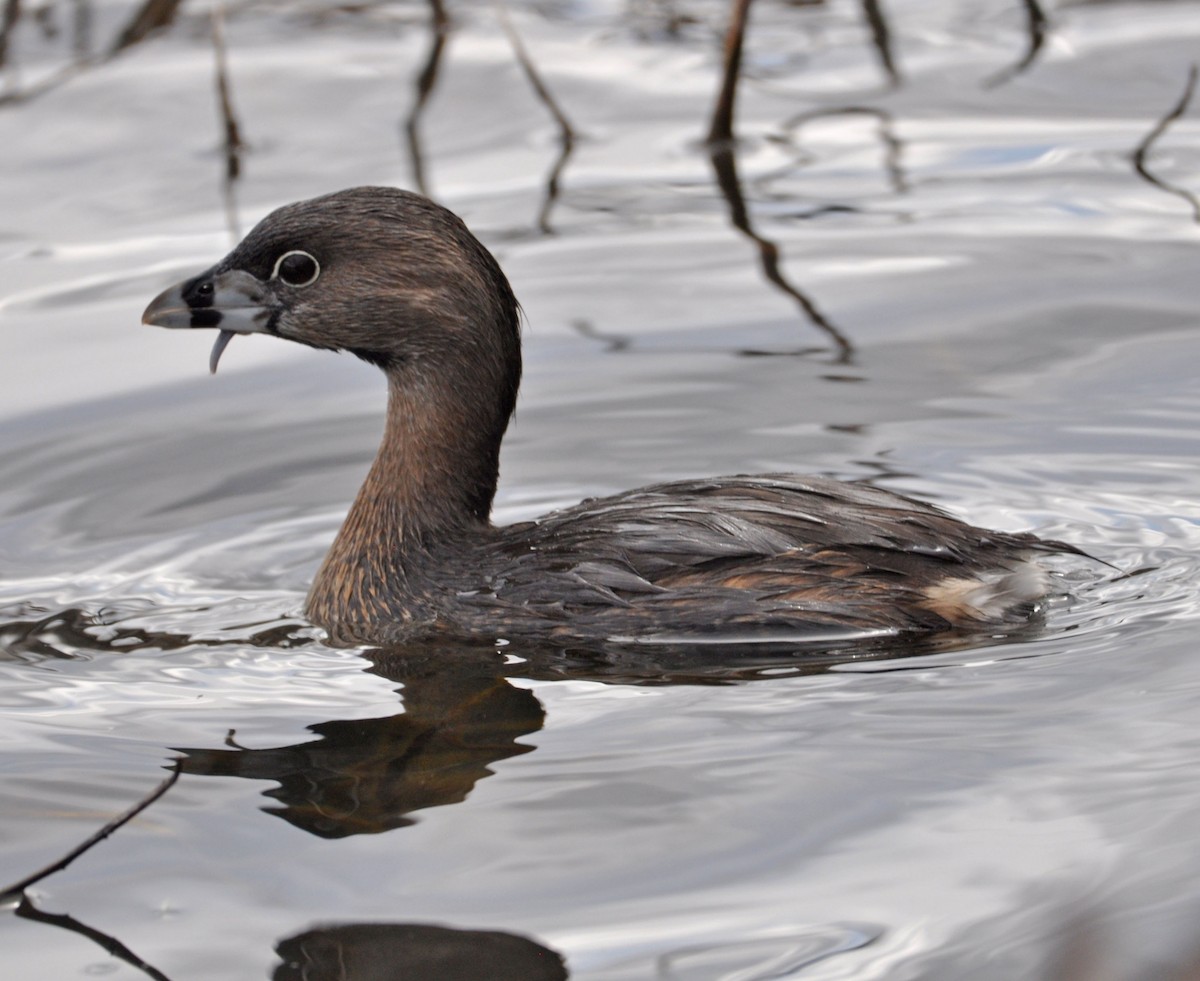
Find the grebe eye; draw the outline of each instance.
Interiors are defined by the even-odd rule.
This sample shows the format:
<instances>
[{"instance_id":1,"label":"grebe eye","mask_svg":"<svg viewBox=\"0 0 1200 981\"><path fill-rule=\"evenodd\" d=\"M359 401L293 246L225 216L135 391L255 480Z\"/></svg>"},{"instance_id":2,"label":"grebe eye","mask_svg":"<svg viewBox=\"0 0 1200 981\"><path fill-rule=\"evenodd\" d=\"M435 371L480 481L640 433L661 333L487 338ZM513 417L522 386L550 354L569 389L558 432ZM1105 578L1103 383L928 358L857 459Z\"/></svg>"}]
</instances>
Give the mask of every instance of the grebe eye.
<instances>
[{"instance_id":1,"label":"grebe eye","mask_svg":"<svg viewBox=\"0 0 1200 981\"><path fill-rule=\"evenodd\" d=\"M299 250L294 250L285 253L277 260L271 279L277 278L286 284L295 287L302 287L310 285L315 282L320 273L320 265L314 257L306 252Z\"/></svg>"}]
</instances>

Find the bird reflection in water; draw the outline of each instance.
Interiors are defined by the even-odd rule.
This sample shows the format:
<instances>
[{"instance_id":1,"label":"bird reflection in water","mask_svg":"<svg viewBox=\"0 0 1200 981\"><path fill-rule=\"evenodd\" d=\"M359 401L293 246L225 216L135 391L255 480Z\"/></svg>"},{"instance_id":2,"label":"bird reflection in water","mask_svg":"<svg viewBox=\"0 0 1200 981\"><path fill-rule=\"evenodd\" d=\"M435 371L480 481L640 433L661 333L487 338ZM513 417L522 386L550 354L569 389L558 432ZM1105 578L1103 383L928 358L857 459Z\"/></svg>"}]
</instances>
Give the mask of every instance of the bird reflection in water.
<instances>
[{"instance_id":1,"label":"bird reflection in water","mask_svg":"<svg viewBox=\"0 0 1200 981\"><path fill-rule=\"evenodd\" d=\"M496 655L489 650L478 656L456 658L452 668L436 652L418 650L369 654L369 672L403 685L404 713L384 718L328 721L308 727L319 738L292 746L258 749L238 746L230 740L231 749L181 749L183 773L274 780L280 786L265 793L281 803L264 809L313 834L326 838L377 833L412 824L411 811L464 801L478 780L491 774L490 764L532 750L516 740L543 727L544 709L530 691L512 686L498 673Z\"/></svg>"},{"instance_id":2,"label":"bird reflection in water","mask_svg":"<svg viewBox=\"0 0 1200 981\"><path fill-rule=\"evenodd\" d=\"M851 661L897 658L965 645L962 637L942 637L904 644L894 638L874 644L858 642L797 650L794 644L755 643L710 645L687 644L646 646L609 644L577 649L523 645L515 658L511 648L433 643L363 652L367 672L402 685L403 713L377 719L324 721L307 727L318 737L292 746L257 749L238 745L232 735L224 748L179 748L181 773L188 775L233 776L277 782L278 786L264 793L280 803L263 809L323 839L378 833L413 824L412 811L462 802L496 762L532 751L534 747L518 740L543 728L545 712L531 690L511 684L507 676L548 681L578 679L625 685L724 685L822 672Z\"/></svg>"}]
</instances>

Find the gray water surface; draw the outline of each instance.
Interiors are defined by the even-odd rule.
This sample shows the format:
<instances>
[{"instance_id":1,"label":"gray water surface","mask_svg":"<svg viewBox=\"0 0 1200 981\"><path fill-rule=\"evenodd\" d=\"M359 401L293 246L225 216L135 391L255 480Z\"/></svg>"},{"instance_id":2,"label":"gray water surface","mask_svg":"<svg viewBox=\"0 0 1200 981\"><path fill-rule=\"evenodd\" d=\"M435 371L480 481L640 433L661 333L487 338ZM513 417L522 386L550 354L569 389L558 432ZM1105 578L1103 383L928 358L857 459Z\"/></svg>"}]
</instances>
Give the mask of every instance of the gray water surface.
<instances>
[{"instance_id":1,"label":"gray water surface","mask_svg":"<svg viewBox=\"0 0 1200 981\"><path fill-rule=\"evenodd\" d=\"M495 519L513 521L589 496L674 477L787 469L869 480L937 502L976 523L1064 539L1109 563L1063 562L1045 619L1018 637L976 639L970 646L757 653L458 651L345 652L326 647L300 617L304 592L373 454L382 424L383 382L369 365L260 338L235 338L215 379L205 373L209 338L139 327L143 305L166 284L209 264L273 206L356 183L415 184L403 125L430 42L425 4L237 6L224 14L232 99L246 140L241 176L226 195L207 7L184 5L171 27L66 76L74 44L102 53L136 10L117 0L95 5L82 35L60 4L53 38L26 15L9 39L1 112L0 319L6 369L0 393L0 888L53 861L154 787L177 756L185 772L168 794L104 844L29 890L33 905L116 939L152 970L115 957L75 928L0 913L0 976L215 979L440 977L421 956L475 957L465 977L564 977L580 981L1041 978L1079 921L1115 978L1145 976L1192 951L1200 905L1200 662L1195 658L1200 527L1200 333L1197 329L1197 224L1188 201L1136 175L1130 153L1179 99L1200 43L1200 3L1111 3L1047 7L1051 27L1030 66L1008 78L1032 41L1020 6L982 0L887 5L896 85L889 85L857 4L755 4L738 107L737 174L754 233L778 246L784 276L853 347L848 358L760 268L757 243L735 227L701 143L717 81L725 4L510 4L512 21L579 136L546 223L538 228L559 136L489 8L459 6L418 134L427 188L462 215L499 256L526 311L526 382L505 447ZM1152 147L1146 162L1165 184L1199 190L1200 128L1186 111Z\"/></svg>"}]
</instances>

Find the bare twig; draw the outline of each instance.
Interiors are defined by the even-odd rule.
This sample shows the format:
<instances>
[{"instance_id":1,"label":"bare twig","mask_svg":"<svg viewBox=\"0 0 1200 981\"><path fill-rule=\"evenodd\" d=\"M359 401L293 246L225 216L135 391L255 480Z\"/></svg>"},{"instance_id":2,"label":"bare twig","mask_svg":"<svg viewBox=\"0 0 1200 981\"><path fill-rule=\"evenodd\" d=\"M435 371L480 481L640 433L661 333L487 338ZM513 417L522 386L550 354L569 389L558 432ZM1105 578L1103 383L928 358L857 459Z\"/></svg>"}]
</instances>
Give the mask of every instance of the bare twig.
<instances>
[{"instance_id":1,"label":"bare twig","mask_svg":"<svg viewBox=\"0 0 1200 981\"><path fill-rule=\"evenodd\" d=\"M814 110L796 115L783 124L783 129L792 135L810 121L837 116L867 116L875 119L877 123L877 134L884 151L884 167L893 190L898 194L906 193L910 188L903 166L903 143L895 134L893 116L884 110L868 106L847 106L835 108Z\"/></svg>"},{"instance_id":2,"label":"bare twig","mask_svg":"<svg viewBox=\"0 0 1200 981\"><path fill-rule=\"evenodd\" d=\"M755 231L751 223L737 173L733 147L730 142L709 145L709 151L720 189L729 206L731 223L757 246L764 276L775 286L794 300L812 324L827 335L837 349L836 363L848 364L852 361L854 350L851 343L806 294L788 281L781 270L778 246ZM746 350L746 354L765 353Z\"/></svg>"},{"instance_id":3,"label":"bare twig","mask_svg":"<svg viewBox=\"0 0 1200 981\"><path fill-rule=\"evenodd\" d=\"M1166 132L1168 128L1186 112L1195 89L1197 81L1197 67L1194 63L1189 69L1183 93L1177 102L1155 125L1133 152L1132 161L1136 173L1149 183L1168 193L1179 197L1188 202L1193 212L1193 220L1200 224L1200 202L1191 191L1168 182L1151 172L1147 166L1147 159L1156 141Z\"/></svg>"},{"instance_id":4,"label":"bare twig","mask_svg":"<svg viewBox=\"0 0 1200 981\"><path fill-rule=\"evenodd\" d=\"M546 107L558 126L560 142L560 153L547 178L546 192L538 218L538 228L547 235L552 231L549 221L550 213L559 193L559 179L575 146L576 134L568 118L549 90L533 62L519 35L513 26L503 5L497 3L496 8L498 18L514 51L514 55L538 98Z\"/></svg>"},{"instance_id":5,"label":"bare twig","mask_svg":"<svg viewBox=\"0 0 1200 981\"><path fill-rule=\"evenodd\" d=\"M183 0L144 0L144 2L118 37L111 50L110 54L115 54L146 39L151 33L173 23Z\"/></svg>"},{"instance_id":6,"label":"bare twig","mask_svg":"<svg viewBox=\"0 0 1200 981\"><path fill-rule=\"evenodd\" d=\"M16 916L68 930L90 939L100 946L110 955L140 970L155 981L171 981L167 976L143 960L115 937L93 928L66 914L52 914L43 911L34 906L27 896L23 896L15 911Z\"/></svg>"},{"instance_id":7,"label":"bare twig","mask_svg":"<svg viewBox=\"0 0 1200 981\"><path fill-rule=\"evenodd\" d=\"M219 3L212 11L212 36L214 48L217 96L222 122L227 179L232 181L240 176L240 157L244 147L239 126L232 106L224 31L224 7Z\"/></svg>"},{"instance_id":8,"label":"bare twig","mask_svg":"<svg viewBox=\"0 0 1200 981\"><path fill-rule=\"evenodd\" d=\"M598 330L592 322L583 318L576 318L570 321L570 326L583 337L603 343L607 352L614 353L629 350L632 346L632 338L627 335Z\"/></svg>"},{"instance_id":9,"label":"bare twig","mask_svg":"<svg viewBox=\"0 0 1200 981\"><path fill-rule=\"evenodd\" d=\"M127 48L143 41L153 32L173 23L183 0L146 0L121 32L111 47L104 54L89 56L84 51L85 44L90 44L91 13L84 0L79 0L80 4L76 23L77 29L76 60L43 77L33 85L0 95L0 107L22 103L52 91L87 70L107 63ZM5 0L6 4L15 7L15 0Z\"/></svg>"},{"instance_id":10,"label":"bare twig","mask_svg":"<svg viewBox=\"0 0 1200 981\"><path fill-rule=\"evenodd\" d=\"M20 0L5 0L2 15L0 15L0 67L4 66L6 62L9 42L12 32L20 18Z\"/></svg>"},{"instance_id":11,"label":"bare twig","mask_svg":"<svg viewBox=\"0 0 1200 981\"><path fill-rule=\"evenodd\" d=\"M1034 62L1043 48L1048 31L1049 19L1040 5L1039 0L1022 0L1026 12L1028 43L1025 53L1016 64L999 72L983 83L985 88L994 88L1008 81L1027 70Z\"/></svg>"},{"instance_id":12,"label":"bare twig","mask_svg":"<svg viewBox=\"0 0 1200 981\"><path fill-rule=\"evenodd\" d=\"M98 831L57 861L39 871L32 874L0 891L0 904L22 895L31 886L53 874L66 868L76 859L119 829L164 795L178 779L181 771L180 761L173 761L171 774L139 802L122 814L105 825Z\"/></svg>"},{"instance_id":13,"label":"bare twig","mask_svg":"<svg viewBox=\"0 0 1200 981\"><path fill-rule=\"evenodd\" d=\"M72 23L72 46L75 54L80 60L89 58L92 49L93 15L92 0L73 0L74 12Z\"/></svg>"},{"instance_id":14,"label":"bare twig","mask_svg":"<svg viewBox=\"0 0 1200 981\"><path fill-rule=\"evenodd\" d=\"M734 108L750 0L734 0L734 8L725 38L722 82L706 140L719 187L728 204L731 223L757 246L763 274L770 282L796 302L809 320L829 337L837 348L837 363L849 363L853 354L853 346L806 294L788 281L782 272L778 246L756 232L752 226L737 173L733 133Z\"/></svg>"},{"instance_id":15,"label":"bare twig","mask_svg":"<svg viewBox=\"0 0 1200 981\"><path fill-rule=\"evenodd\" d=\"M743 46L751 0L733 0L733 10L724 40L722 80L706 140L710 146L733 141L733 121L737 88L740 75Z\"/></svg>"},{"instance_id":16,"label":"bare twig","mask_svg":"<svg viewBox=\"0 0 1200 981\"><path fill-rule=\"evenodd\" d=\"M418 127L421 116L435 85L442 55L450 30L450 22L442 0L429 0L431 15L430 25L431 41L426 60L416 80L416 97L404 125L414 184L421 193L429 194L426 180Z\"/></svg>"},{"instance_id":17,"label":"bare twig","mask_svg":"<svg viewBox=\"0 0 1200 981\"><path fill-rule=\"evenodd\" d=\"M900 85L901 77L894 59L890 27L878 0L862 0L863 14L871 32L872 42L877 54L882 68L888 79L889 85L893 87Z\"/></svg>"},{"instance_id":18,"label":"bare twig","mask_svg":"<svg viewBox=\"0 0 1200 981\"><path fill-rule=\"evenodd\" d=\"M63 66L54 72L44 77L36 83L27 87L0 95L0 106L24 102L48 92L67 82L86 69L101 63L105 59L94 59L74 62Z\"/></svg>"},{"instance_id":19,"label":"bare twig","mask_svg":"<svg viewBox=\"0 0 1200 981\"><path fill-rule=\"evenodd\" d=\"M224 6L219 2L212 12L212 36L215 60L215 77L218 105L222 122L225 169L222 186L227 219L232 238L237 242L241 237L234 192L234 186L241 173L241 157L244 147L239 125L232 105L224 31Z\"/></svg>"}]
</instances>

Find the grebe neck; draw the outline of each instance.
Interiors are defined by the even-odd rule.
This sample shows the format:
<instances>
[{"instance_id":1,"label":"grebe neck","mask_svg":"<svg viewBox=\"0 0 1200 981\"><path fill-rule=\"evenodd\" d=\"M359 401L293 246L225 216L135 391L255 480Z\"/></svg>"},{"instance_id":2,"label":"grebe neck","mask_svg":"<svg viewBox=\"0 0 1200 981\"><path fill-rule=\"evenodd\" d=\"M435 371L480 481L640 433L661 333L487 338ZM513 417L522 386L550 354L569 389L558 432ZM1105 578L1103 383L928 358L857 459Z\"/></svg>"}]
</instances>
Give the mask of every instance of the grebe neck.
<instances>
[{"instance_id":1,"label":"grebe neck","mask_svg":"<svg viewBox=\"0 0 1200 981\"><path fill-rule=\"evenodd\" d=\"M397 596L397 584L408 582L431 549L440 542L484 534L490 526L489 515L498 477L500 432L484 424L465 396L473 394L468 379L458 379L450 386L444 376L425 383L404 369L388 369L388 403L384 433L374 461L312 585L307 602L308 617L318 624L377 621L382 616L407 619L403 596Z\"/></svg>"}]
</instances>

